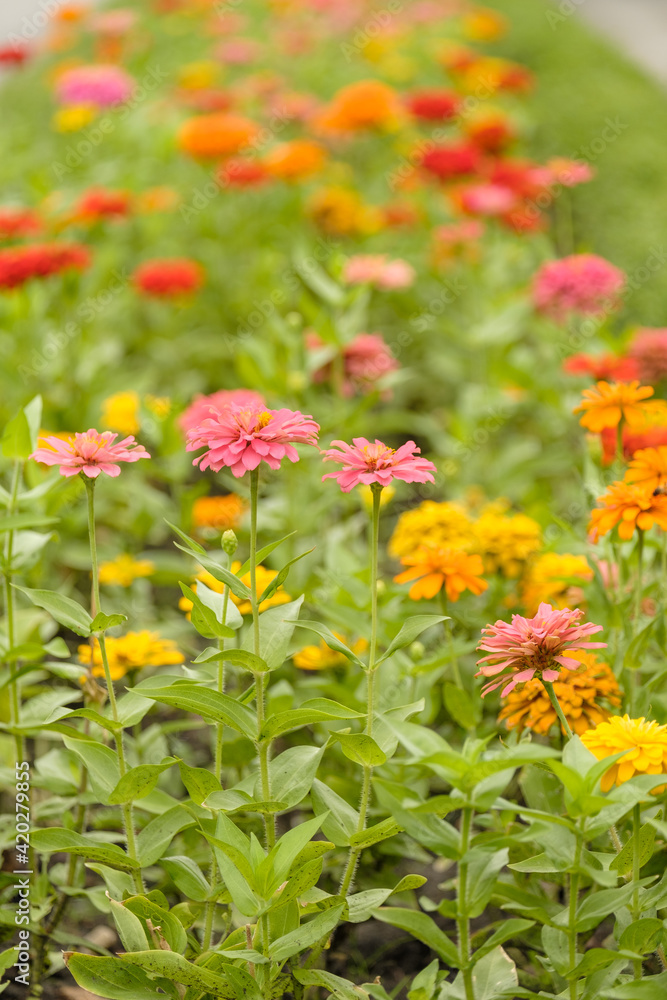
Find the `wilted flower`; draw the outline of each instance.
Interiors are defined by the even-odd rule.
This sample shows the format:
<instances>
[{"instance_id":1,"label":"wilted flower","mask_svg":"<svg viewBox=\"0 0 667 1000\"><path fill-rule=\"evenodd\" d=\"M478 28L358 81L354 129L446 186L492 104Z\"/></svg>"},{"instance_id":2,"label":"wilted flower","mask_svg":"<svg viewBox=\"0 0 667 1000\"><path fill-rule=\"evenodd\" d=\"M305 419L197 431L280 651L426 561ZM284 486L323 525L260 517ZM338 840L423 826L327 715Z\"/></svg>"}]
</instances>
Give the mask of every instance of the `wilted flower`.
<instances>
[{"instance_id":1,"label":"wilted flower","mask_svg":"<svg viewBox=\"0 0 667 1000\"><path fill-rule=\"evenodd\" d=\"M136 442L133 436L129 436L114 444L118 434L107 431L101 433L92 428L84 433L75 433L65 440L55 436L48 436L38 440L44 446L36 449L30 457L43 464L50 466L58 465L60 474L68 478L83 473L86 477L96 479L102 472L114 478L120 474L120 462L131 463L150 456L144 448Z\"/></svg>"},{"instance_id":2,"label":"wilted flower","mask_svg":"<svg viewBox=\"0 0 667 1000\"><path fill-rule=\"evenodd\" d=\"M574 409L574 413L582 411L584 415L580 418L580 424L593 432L599 432L608 427L617 427L623 419L631 428L640 429L644 427L659 415L667 415L667 403L663 400L648 400L654 393L653 387L640 385L638 381L608 383L600 380L595 387L584 390L581 404Z\"/></svg>"},{"instance_id":3,"label":"wilted flower","mask_svg":"<svg viewBox=\"0 0 667 1000\"><path fill-rule=\"evenodd\" d=\"M667 725L660 725L654 721L648 721L643 717L632 720L626 713L623 717L615 716L599 724L581 735L582 742L599 761L623 751L624 755L614 762L601 779L601 788L603 792L609 791L613 785L620 785L637 775L657 775L667 773Z\"/></svg>"},{"instance_id":4,"label":"wilted flower","mask_svg":"<svg viewBox=\"0 0 667 1000\"><path fill-rule=\"evenodd\" d=\"M606 260L593 254L577 254L543 264L535 276L533 284L533 300L538 311L558 322L565 320L569 314L575 313L583 315L600 316L619 305L621 292L625 283L625 274Z\"/></svg>"},{"instance_id":5,"label":"wilted flower","mask_svg":"<svg viewBox=\"0 0 667 1000\"><path fill-rule=\"evenodd\" d=\"M388 485L395 479L400 479L406 482L434 482L433 475L437 468L430 461L418 457L420 450L413 441L409 441L396 450L389 447L378 440L372 443L365 438L353 438L353 446L339 440L333 442L331 447L323 452L323 461L335 461L343 466L341 470L324 475L321 479L336 478L343 492L350 492L353 487L362 484L368 485L376 483L383 487Z\"/></svg>"},{"instance_id":6,"label":"wilted flower","mask_svg":"<svg viewBox=\"0 0 667 1000\"><path fill-rule=\"evenodd\" d=\"M469 590L477 596L488 588L488 583L482 579L483 565L481 557L475 554L470 555L460 549L452 548L432 548L422 544L414 553L404 556L400 561L408 569L394 577L395 582L403 583L415 580L409 592L410 598L414 600L434 598L445 587L447 599L456 602L465 590Z\"/></svg>"},{"instance_id":7,"label":"wilted flower","mask_svg":"<svg viewBox=\"0 0 667 1000\"><path fill-rule=\"evenodd\" d=\"M573 732L580 735L609 717L610 712L605 705L615 708L621 706L621 693L615 676L608 664L597 660L595 654L572 649L572 658L579 661L579 667L571 670L562 667L554 683L554 691L565 717ZM508 730L516 729L520 732L527 728L541 735L547 735L557 720L556 712L540 679L534 678L518 686L508 694L498 718L499 722L505 720Z\"/></svg>"},{"instance_id":8,"label":"wilted flower","mask_svg":"<svg viewBox=\"0 0 667 1000\"><path fill-rule=\"evenodd\" d=\"M246 471L255 470L263 460L274 470L279 468L283 458L288 458L292 463L299 460L294 444L316 445L319 426L311 417L288 409L270 410L232 405L221 410L215 411L198 425L187 431L187 450L191 451L206 447L205 453L192 461L203 471L209 467L216 472L225 467L229 467L235 477L240 478Z\"/></svg>"},{"instance_id":9,"label":"wilted flower","mask_svg":"<svg viewBox=\"0 0 667 1000\"><path fill-rule=\"evenodd\" d=\"M112 560L101 563L99 567L99 581L101 585L107 585L129 587L136 579L151 576L155 570L155 565L149 560L139 560L128 554L121 554Z\"/></svg>"},{"instance_id":10,"label":"wilted flower","mask_svg":"<svg viewBox=\"0 0 667 1000\"><path fill-rule=\"evenodd\" d=\"M482 631L484 637L477 648L490 654L477 661L480 669L476 675L493 678L482 688L482 696L503 685L502 696L506 696L519 683L531 680L535 676L546 682L557 681L561 667L574 671L579 665L579 661L569 654L572 650L603 648L607 643L581 641L602 630L602 626L591 623L581 623L584 612L579 609L556 609L544 602L533 619L513 614L511 624L499 620L493 625L486 626Z\"/></svg>"}]
</instances>

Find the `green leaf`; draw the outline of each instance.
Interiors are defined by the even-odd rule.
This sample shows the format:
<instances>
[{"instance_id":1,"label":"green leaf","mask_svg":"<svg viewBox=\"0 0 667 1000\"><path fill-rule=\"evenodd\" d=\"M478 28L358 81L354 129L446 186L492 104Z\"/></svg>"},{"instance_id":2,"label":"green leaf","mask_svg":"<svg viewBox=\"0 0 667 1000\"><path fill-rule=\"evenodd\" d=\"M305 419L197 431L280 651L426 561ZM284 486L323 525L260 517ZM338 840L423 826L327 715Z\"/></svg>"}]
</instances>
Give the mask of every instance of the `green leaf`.
<instances>
[{"instance_id":1,"label":"green leaf","mask_svg":"<svg viewBox=\"0 0 667 1000\"><path fill-rule=\"evenodd\" d=\"M656 950L664 938L664 929L663 922L656 918L645 917L632 922L623 932L619 940L619 948L640 954L647 954Z\"/></svg>"},{"instance_id":2,"label":"green leaf","mask_svg":"<svg viewBox=\"0 0 667 1000\"><path fill-rule=\"evenodd\" d=\"M311 800L316 814L328 813L322 824L322 832L337 846L350 846L351 837L357 832L359 823L359 813L339 795L325 784L316 779L312 784L311 793Z\"/></svg>"},{"instance_id":3,"label":"green leaf","mask_svg":"<svg viewBox=\"0 0 667 1000\"><path fill-rule=\"evenodd\" d=\"M496 851L475 847L467 853L466 858L468 869L466 909L470 918L475 918L481 915L485 909L492 894L498 874L507 865L509 852L507 847Z\"/></svg>"},{"instance_id":4,"label":"green leaf","mask_svg":"<svg viewBox=\"0 0 667 1000\"><path fill-rule=\"evenodd\" d=\"M336 636L324 625L316 621L302 620L296 623L298 628L304 628L315 633L321 637L329 648L342 654L352 662L364 670L364 664L352 650Z\"/></svg>"},{"instance_id":5,"label":"green leaf","mask_svg":"<svg viewBox=\"0 0 667 1000\"><path fill-rule=\"evenodd\" d=\"M238 577L225 567L218 563L204 552L205 550L198 552L175 543L177 548L194 556L204 569L206 569L216 580L228 586L231 592L236 596L243 600L249 600L251 595L249 587L244 583Z\"/></svg>"},{"instance_id":6,"label":"green leaf","mask_svg":"<svg viewBox=\"0 0 667 1000\"><path fill-rule=\"evenodd\" d=\"M191 622L198 632L206 638L234 638L234 630L227 626L222 624L217 615L199 596L200 585L198 583L197 592L182 582L178 583L183 594L193 605L191 612Z\"/></svg>"},{"instance_id":7,"label":"green leaf","mask_svg":"<svg viewBox=\"0 0 667 1000\"><path fill-rule=\"evenodd\" d=\"M143 969L147 972L158 975L172 982L194 987L199 991L209 993L224 1000L235 1000L236 995L234 990L223 978L189 962L182 956L169 951L152 951L120 954L119 958L123 961Z\"/></svg>"},{"instance_id":8,"label":"green leaf","mask_svg":"<svg viewBox=\"0 0 667 1000\"><path fill-rule=\"evenodd\" d=\"M610 1000L664 1000L667 990L667 971L663 973L640 980L626 983L612 988L605 988L601 996Z\"/></svg>"},{"instance_id":9,"label":"green leaf","mask_svg":"<svg viewBox=\"0 0 667 1000\"><path fill-rule=\"evenodd\" d=\"M270 581L267 586L257 599L259 604L271 597L286 580L291 566L309 554L314 551L314 547L293 558L286 564L282 567L273 580Z\"/></svg>"},{"instance_id":10,"label":"green leaf","mask_svg":"<svg viewBox=\"0 0 667 1000\"><path fill-rule=\"evenodd\" d=\"M302 952L316 944L336 927L346 903L340 903L319 914L307 923L279 938L269 946L269 955L272 961L280 962Z\"/></svg>"},{"instance_id":11,"label":"green leaf","mask_svg":"<svg viewBox=\"0 0 667 1000\"><path fill-rule=\"evenodd\" d=\"M31 844L38 852L47 854L54 853L65 853L83 857L89 860L102 863L110 867L129 872L139 867L137 863L127 856L121 848L114 844L105 844L88 837L63 828L50 827L32 831L30 835L31 839Z\"/></svg>"},{"instance_id":12,"label":"green leaf","mask_svg":"<svg viewBox=\"0 0 667 1000\"><path fill-rule=\"evenodd\" d=\"M378 766L386 762L386 756L374 739L366 734L332 733L331 737L332 741L339 742L344 755L349 759L361 765L371 767Z\"/></svg>"},{"instance_id":13,"label":"green leaf","mask_svg":"<svg viewBox=\"0 0 667 1000\"><path fill-rule=\"evenodd\" d=\"M201 805L210 794L217 791L221 791L222 787L218 779L212 772L205 768L191 767L179 759L178 763L181 779L190 797L197 805Z\"/></svg>"},{"instance_id":14,"label":"green leaf","mask_svg":"<svg viewBox=\"0 0 667 1000\"><path fill-rule=\"evenodd\" d=\"M503 921L496 931L489 937L481 947L474 952L472 959L475 963L479 961L496 948L496 947L513 938L520 938L530 927L534 926L535 921L516 918L511 918Z\"/></svg>"},{"instance_id":15,"label":"green leaf","mask_svg":"<svg viewBox=\"0 0 667 1000\"><path fill-rule=\"evenodd\" d=\"M478 723L481 716L479 704L479 699L473 699L464 689L448 682L443 686L443 695L445 707L452 720L465 729L470 730L474 729Z\"/></svg>"},{"instance_id":16,"label":"green leaf","mask_svg":"<svg viewBox=\"0 0 667 1000\"><path fill-rule=\"evenodd\" d=\"M353 923L358 923L370 919L374 911L386 901L391 895L420 888L428 881L425 877L416 875L407 875L393 888L381 889L373 889L360 892L348 897L348 920Z\"/></svg>"},{"instance_id":17,"label":"green leaf","mask_svg":"<svg viewBox=\"0 0 667 1000\"><path fill-rule=\"evenodd\" d=\"M114 751L98 742L81 736L72 730L72 736L63 734L63 741L66 747L78 755L86 767L93 790L99 798L100 802L107 803L109 796L117 784L120 778L118 759Z\"/></svg>"},{"instance_id":18,"label":"green leaf","mask_svg":"<svg viewBox=\"0 0 667 1000\"><path fill-rule=\"evenodd\" d=\"M376 661L376 665L378 665L389 657L395 652L409 645L423 632L427 629L448 619L448 616L436 615L417 615L409 618L405 621L400 630L383 655Z\"/></svg>"},{"instance_id":19,"label":"green leaf","mask_svg":"<svg viewBox=\"0 0 667 1000\"><path fill-rule=\"evenodd\" d=\"M258 986L255 979L247 972L243 969L228 963L222 963L220 970L233 989L237 1000L263 1000L263 995Z\"/></svg>"},{"instance_id":20,"label":"green leaf","mask_svg":"<svg viewBox=\"0 0 667 1000\"><path fill-rule=\"evenodd\" d=\"M167 758L158 765L140 765L132 768L123 775L109 796L109 804L122 804L142 798L149 794L155 787L161 773L169 768L176 762L176 758Z\"/></svg>"},{"instance_id":21,"label":"green leaf","mask_svg":"<svg viewBox=\"0 0 667 1000\"><path fill-rule=\"evenodd\" d=\"M320 762L324 752L324 747L297 746L286 750L270 762L269 767L271 794L278 801L284 804L284 809L294 808L309 792ZM258 800L257 788L255 796Z\"/></svg>"},{"instance_id":22,"label":"green leaf","mask_svg":"<svg viewBox=\"0 0 667 1000\"><path fill-rule=\"evenodd\" d=\"M196 821L185 808L179 805L172 808L161 814L154 817L141 831L137 837L137 853L142 867L150 867L161 857L164 851L170 844L175 834L187 827L194 826Z\"/></svg>"},{"instance_id":23,"label":"green leaf","mask_svg":"<svg viewBox=\"0 0 667 1000\"><path fill-rule=\"evenodd\" d=\"M150 945L141 920L124 905L109 896L111 911L122 945L126 951L141 951L149 949Z\"/></svg>"},{"instance_id":24,"label":"green leaf","mask_svg":"<svg viewBox=\"0 0 667 1000\"><path fill-rule=\"evenodd\" d=\"M425 912L400 907L383 907L376 910L373 915L377 919L406 931L416 938L424 943L449 965L454 968L459 968L460 962L458 950L448 937Z\"/></svg>"},{"instance_id":25,"label":"green leaf","mask_svg":"<svg viewBox=\"0 0 667 1000\"><path fill-rule=\"evenodd\" d=\"M122 614L115 614L109 615L99 612L92 621L90 625L90 633L100 633L117 626L128 620L126 615Z\"/></svg>"},{"instance_id":26,"label":"green leaf","mask_svg":"<svg viewBox=\"0 0 667 1000\"><path fill-rule=\"evenodd\" d=\"M318 722L362 717L362 713L356 711L329 699L314 699L303 703L299 709L278 713L267 720L261 734L261 739L273 739L280 735L307 725L312 725Z\"/></svg>"},{"instance_id":27,"label":"green leaf","mask_svg":"<svg viewBox=\"0 0 667 1000\"><path fill-rule=\"evenodd\" d=\"M269 668L265 661L260 657L249 651L243 649L233 648L222 650L209 647L201 653L197 657L193 662L198 663L220 660L238 665L253 673L259 673L266 672Z\"/></svg>"},{"instance_id":28,"label":"green leaf","mask_svg":"<svg viewBox=\"0 0 667 1000\"><path fill-rule=\"evenodd\" d=\"M157 991L156 986L142 970L125 964L117 957L100 957L75 953L65 953L66 965L78 985L94 995L112 1000L128 1000L128 996L135 1000L156 1000Z\"/></svg>"},{"instance_id":29,"label":"green leaf","mask_svg":"<svg viewBox=\"0 0 667 1000\"><path fill-rule=\"evenodd\" d=\"M576 923L577 929L583 932L593 929L602 919L610 914L617 912L631 900L634 890L634 883L629 883L618 888L602 890L584 898L577 911ZM638 882L640 886L645 884L652 879L643 879Z\"/></svg>"},{"instance_id":30,"label":"green leaf","mask_svg":"<svg viewBox=\"0 0 667 1000\"><path fill-rule=\"evenodd\" d=\"M267 557L285 541L297 534L295 530L279 539L266 545L256 552L256 565L260 565ZM238 575L242 577L247 574L250 568L250 558L238 569Z\"/></svg>"},{"instance_id":31,"label":"green leaf","mask_svg":"<svg viewBox=\"0 0 667 1000\"><path fill-rule=\"evenodd\" d=\"M295 626L304 599L302 595L297 600L268 609L259 616L260 643L259 654L266 663L269 670L274 670L280 667L284 663ZM249 633L244 642L244 648L254 647L254 640L253 635Z\"/></svg>"},{"instance_id":32,"label":"green leaf","mask_svg":"<svg viewBox=\"0 0 667 1000\"><path fill-rule=\"evenodd\" d=\"M15 530L20 530L31 529L50 526L59 522L59 518L55 517L30 513L19 513L0 517L0 532Z\"/></svg>"},{"instance_id":33,"label":"green leaf","mask_svg":"<svg viewBox=\"0 0 667 1000\"><path fill-rule=\"evenodd\" d=\"M369 993L360 987L355 986L347 980L322 970L308 970L297 967L292 970L292 974L297 981L305 986L320 986L325 988L335 1000L368 1000Z\"/></svg>"},{"instance_id":34,"label":"green leaf","mask_svg":"<svg viewBox=\"0 0 667 1000\"><path fill-rule=\"evenodd\" d=\"M42 404L41 396L36 396L28 404L12 417L5 427L0 444L4 457L17 460L26 460L36 448L41 418Z\"/></svg>"},{"instance_id":35,"label":"green leaf","mask_svg":"<svg viewBox=\"0 0 667 1000\"><path fill-rule=\"evenodd\" d=\"M88 637L91 632L92 619L89 613L77 602L72 599L48 590L31 589L12 584L14 588L24 593L33 604L49 612L56 621L83 637Z\"/></svg>"},{"instance_id":36,"label":"green leaf","mask_svg":"<svg viewBox=\"0 0 667 1000\"><path fill-rule=\"evenodd\" d=\"M477 1000L501 1000L504 996L508 1000L514 1000L518 980L515 964L500 946L495 949L475 964L472 972L473 994Z\"/></svg>"},{"instance_id":37,"label":"green leaf","mask_svg":"<svg viewBox=\"0 0 667 1000\"><path fill-rule=\"evenodd\" d=\"M353 834L350 838L350 843L352 847L364 849L373 845L379 843L396 835L404 829L391 817L376 824L365 830Z\"/></svg>"},{"instance_id":38,"label":"green leaf","mask_svg":"<svg viewBox=\"0 0 667 1000\"><path fill-rule=\"evenodd\" d=\"M193 682L180 680L168 687L150 686L162 684L166 678L157 676L135 686L135 691L144 697L227 725L251 739L256 739L256 715L249 708L232 698Z\"/></svg>"},{"instance_id":39,"label":"green leaf","mask_svg":"<svg viewBox=\"0 0 667 1000\"><path fill-rule=\"evenodd\" d=\"M177 887L187 898L196 902L203 902L207 900L211 892L211 887L196 862L189 857L180 855L161 858L161 865Z\"/></svg>"},{"instance_id":40,"label":"green leaf","mask_svg":"<svg viewBox=\"0 0 667 1000\"><path fill-rule=\"evenodd\" d=\"M626 875L633 871L635 845L637 841L634 832L618 855L614 857L609 866L610 870L616 871L621 875ZM650 824L644 824L639 831L639 869L652 858L656 832L655 828Z\"/></svg>"}]
</instances>

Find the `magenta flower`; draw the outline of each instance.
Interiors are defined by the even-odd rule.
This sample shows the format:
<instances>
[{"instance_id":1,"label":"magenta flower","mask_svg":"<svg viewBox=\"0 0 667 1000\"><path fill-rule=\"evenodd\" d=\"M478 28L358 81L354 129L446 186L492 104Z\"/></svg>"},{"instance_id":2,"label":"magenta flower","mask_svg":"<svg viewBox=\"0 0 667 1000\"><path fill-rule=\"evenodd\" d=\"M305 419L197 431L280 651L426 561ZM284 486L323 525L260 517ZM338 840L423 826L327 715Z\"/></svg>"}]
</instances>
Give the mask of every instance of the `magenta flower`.
<instances>
[{"instance_id":1,"label":"magenta flower","mask_svg":"<svg viewBox=\"0 0 667 1000\"><path fill-rule=\"evenodd\" d=\"M336 478L343 492L350 492L355 485L377 483L383 487L388 486L395 479L400 479L406 482L435 482L432 474L436 469L432 462L417 456L420 452L413 441L409 441L396 450L392 449L376 439L373 444L365 438L354 438L352 447L343 441L334 441L331 448L323 452L323 461L336 461L344 467L339 471L326 474L323 479Z\"/></svg>"},{"instance_id":2,"label":"magenta flower","mask_svg":"<svg viewBox=\"0 0 667 1000\"><path fill-rule=\"evenodd\" d=\"M74 433L68 441L51 435L38 440L46 446L37 449L30 457L43 464L50 466L59 465L60 474L69 477L82 473L87 477L95 479L103 472L114 478L120 474L119 462L135 462L141 459L151 457L145 449L135 441L134 436L129 436L114 444L118 434L107 431L101 433L92 428L84 433Z\"/></svg>"},{"instance_id":3,"label":"magenta flower","mask_svg":"<svg viewBox=\"0 0 667 1000\"><path fill-rule=\"evenodd\" d=\"M480 669L476 675L494 678L482 688L482 697L508 680L500 694L505 697L517 684L530 680L536 675L543 681L550 682L557 680L561 668L573 670L581 666L579 661L566 655L568 650L604 648L607 643L582 641L602 630L602 626L591 623L579 624L585 612L578 609L555 609L547 603L541 603L535 617L529 619L513 614L511 624L498 619L494 625L488 625L481 631L486 634L477 648L490 653L477 662Z\"/></svg>"},{"instance_id":4,"label":"magenta flower","mask_svg":"<svg viewBox=\"0 0 667 1000\"><path fill-rule=\"evenodd\" d=\"M59 102L66 105L93 104L100 108L110 107L126 102L132 94L135 84L134 79L122 68L112 64L93 64L73 67L62 73L57 82L57 95Z\"/></svg>"},{"instance_id":5,"label":"magenta flower","mask_svg":"<svg viewBox=\"0 0 667 1000\"><path fill-rule=\"evenodd\" d=\"M200 424L214 412L221 410L232 405L236 405L243 408L257 408L264 410L266 406L264 399L259 393L248 389L240 388L232 390L219 390L209 395L197 395L179 418L179 425L184 433Z\"/></svg>"},{"instance_id":6,"label":"magenta flower","mask_svg":"<svg viewBox=\"0 0 667 1000\"><path fill-rule=\"evenodd\" d=\"M605 259L592 254L576 254L557 260L549 261L542 265L535 277L533 285L533 300L537 310L558 322L574 312L583 315L601 316L607 311L617 308L620 302L620 295L625 283L625 274Z\"/></svg>"},{"instance_id":7,"label":"magenta flower","mask_svg":"<svg viewBox=\"0 0 667 1000\"><path fill-rule=\"evenodd\" d=\"M199 424L187 431L187 450L192 451L204 446L208 450L193 461L202 471L210 467L215 473L224 467L229 467L235 477L240 478L248 471L255 470L263 460L274 470L278 469L283 458L287 458L292 462L298 461L298 454L293 444L301 443L316 446L319 426L311 417L289 409L269 410L260 405L248 406L231 405L212 412Z\"/></svg>"}]
</instances>

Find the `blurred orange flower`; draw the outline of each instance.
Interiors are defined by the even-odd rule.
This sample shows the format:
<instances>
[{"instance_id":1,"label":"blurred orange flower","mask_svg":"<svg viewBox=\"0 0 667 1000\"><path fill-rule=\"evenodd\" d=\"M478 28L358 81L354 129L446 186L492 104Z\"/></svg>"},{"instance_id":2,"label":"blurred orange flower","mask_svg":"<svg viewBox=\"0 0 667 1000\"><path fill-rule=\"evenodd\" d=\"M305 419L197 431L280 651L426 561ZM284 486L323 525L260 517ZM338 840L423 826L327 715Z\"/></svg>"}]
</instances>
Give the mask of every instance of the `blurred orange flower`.
<instances>
[{"instance_id":1,"label":"blurred orange flower","mask_svg":"<svg viewBox=\"0 0 667 1000\"><path fill-rule=\"evenodd\" d=\"M204 496L195 500L192 510L192 518L193 526L198 529L205 528L212 529L218 532L237 528L246 509L247 505L243 498L232 493L222 496Z\"/></svg>"},{"instance_id":2,"label":"blurred orange flower","mask_svg":"<svg viewBox=\"0 0 667 1000\"><path fill-rule=\"evenodd\" d=\"M413 553L402 557L401 564L410 568L394 577L395 582L402 583L415 580L408 594L414 600L433 598L444 587L449 600L456 601L466 589L478 595L487 589L488 583L481 578L483 567L481 556L467 554L459 549L447 548L432 548L422 545Z\"/></svg>"},{"instance_id":3,"label":"blurred orange flower","mask_svg":"<svg viewBox=\"0 0 667 1000\"><path fill-rule=\"evenodd\" d=\"M624 477L626 482L635 484L645 489L653 490L667 482L667 446L644 448L635 452Z\"/></svg>"},{"instance_id":4,"label":"blurred orange flower","mask_svg":"<svg viewBox=\"0 0 667 1000\"><path fill-rule=\"evenodd\" d=\"M183 124L178 134L178 145L181 150L196 158L222 158L236 153L250 144L260 130L256 123L242 116L223 112L193 117Z\"/></svg>"},{"instance_id":5,"label":"blurred orange flower","mask_svg":"<svg viewBox=\"0 0 667 1000\"><path fill-rule=\"evenodd\" d=\"M355 82L344 87L335 94L333 100L315 120L315 125L325 131L360 131L391 126L399 120L401 106L395 91L386 84L378 80L369 79Z\"/></svg>"},{"instance_id":6,"label":"blurred orange flower","mask_svg":"<svg viewBox=\"0 0 667 1000\"><path fill-rule=\"evenodd\" d=\"M308 139L297 139L278 145L268 153L264 160L264 166L270 174L285 181L299 181L310 177L320 172L325 164L327 156L325 149L316 141Z\"/></svg>"}]
</instances>

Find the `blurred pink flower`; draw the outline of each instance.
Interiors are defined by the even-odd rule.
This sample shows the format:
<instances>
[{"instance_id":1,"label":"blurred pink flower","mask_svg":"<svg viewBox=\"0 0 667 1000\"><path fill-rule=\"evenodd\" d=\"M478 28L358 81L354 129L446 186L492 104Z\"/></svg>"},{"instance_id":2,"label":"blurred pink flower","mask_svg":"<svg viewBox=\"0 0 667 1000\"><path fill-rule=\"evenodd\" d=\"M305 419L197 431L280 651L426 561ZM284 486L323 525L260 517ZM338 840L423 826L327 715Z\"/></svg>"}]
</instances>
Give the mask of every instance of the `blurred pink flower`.
<instances>
[{"instance_id":1,"label":"blurred pink flower","mask_svg":"<svg viewBox=\"0 0 667 1000\"><path fill-rule=\"evenodd\" d=\"M97 478L102 472L114 478L120 474L119 462L135 462L141 459L151 457L145 449L135 441L134 436L129 436L114 444L118 434L107 431L101 433L92 428L84 433L76 433L68 440L53 436L47 436L38 440L46 446L37 448L30 457L43 464L50 466L59 465L60 474L66 477L74 476L82 472L89 478Z\"/></svg>"},{"instance_id":2,"label":"blurred pink flower","mask_svg":"<svg viewBox=\"0 0 667 1000\"><path fill-rule=\"evenodd\" d=\"M347 259L343 269L343 281L349 284L372 284L383 290L395 290L410 287L413 283L416 276L414 268L408 263L400 258L389 262L386 255L358 255Z\"/></svg>"},{"instance_id":3,"label":"blurred pink flower","mask_svg":"<svg viewBox=\"0 0 667 1000\"><path fill-rule=\"evenodd\" d=\"M253 62L258 56L260 49L259 43L253 39L239 38L234 38L220 43L215 52L216 57L226 64L243 65Z\"/></svg>"},{"instance_id":4,"label":"blurred pink flower","mask_svg":"<svg viewBox=\"0 0 667 1000\"><path fill-rule=\"evenodd\" d=\"M571 313L599 316L618 307L621 293L625 283L625 276L623 272L603 258L592 254L577 254L556 260L549 261L542 265L535 276L533 284L533 301L538 311L557 321L562 321Z\"/></svg>"},{"instance_id":5,"label":"blurred pink flower","mask_svg":"<svg viewBox=\"0 0 667 1000\"><path fill-rule=\"evenodd\" d=\"M207 450L193 461L202 471L210 467L215 473L224 467L229 467L235 477L240 478L249 470L255 470L263 460L274 470L278 469L284 457L294 463L300 458L293 444L301 443L316 446L319 426L311 417L289 409L267 410L259 406L240 406L232 404L212 413L198 425L187 431L187 451L193 451L204 446Z\"/></svg>"},{"instance_id":6,"label":"blurred pink flower","mask_svg":"<svg viewBox=\"0 0 667 1000\"><path fill-rule=\"evenodd\" d=\"M559 157L548 160L547 167L552 175L553 179L565 187L573 187L579 184L589 182L595 175L595 170L586 161L572 160L563 157Z\"/></svg>"},{"instance_id":7,"label":"blurred pink flower","mask_svg":"<svg viewBox=\"0 0 667 1000\"><path fill-rule=\"evenodd\" d=\"M600 632L603 627L592 623L580 624L584 613L579 609L554 609L550 604L542 603L534 617L529 619L519 615L513 615L511 624L498 619L494 625L488 625L481 631L486 634L477 648L490 654L477 661L480 669L476 675L494 678L482 688L482 696L505 684L500 694L505 697L517 684L530 680L536 675L543 681L550 682L557 680L561 668L575 670L581 662L565 654L572 650L604 648L606 643L583 641L593 634Z\"/></svg>"},{"instance_id":8,"label":"blurred pink flower","mask_svg":"<svg viewBox=\"0 0 667 1000\"><path fill-rule=\"evenodd\" d=\"M484 225L480 220L472 219L466 219L438 227L433 232L433 236L436 242L450 246L455 246L464 245L473 241L479 240L484 234Z\"/></svg>"},{"instance_id":9,"label":"blurred pink flower","mask_svg":"<svg viewBox=\"0 0 667 1000\"><path fill-rule=\"evenodd\" d=\"M132 10L128 8L118 8L114 10L103 11L94 15L88 23L90 30L109 36L121 36L128 33L135 25L137 21L137 14Z\"/></svg>"},{"instance_id":10,"label":"blurred pink flower","mask_svg":"<svg viewBox=\"0 0 667 1000\"><path fill-rule=\"evenodd\" d=\"M213 411L218 411L233 405L243 408L257 408L261 410L265 409L266 405L262 396L255 391L243 388L231 390L219 390L209 395L197 395L188 407L180 416L178 421L182 431L185 433L200 424L207 418L213 415Z\"/></svg>"},{"instance_id":11,"label":"blurred pink flower","mask_svg":"<svg viewBox=\"0 0 667 1000\"><path fill-rule=\"evenodd\" d=\"M67 105L93 104L99 107L108 107L124 103L131 95L136 82L124 69L112 64L95 64L74 67L63 72L57 81L56 88L58 100Z\"/></svg>"},{"instance_id":12,"label":"blurred pink flower","mask_svg":"<svg viewBox=\"0 0 667 1000\"><path fill-rule=\"evenodd\" d=\"M638 368L638 376L642 383L656 384L667 377L667 328L646 328L638 329L628 351Z\"/></svg>"},{"instance_id":13,"label":"blurred pink flower","mask_svg":"<svg viewBox=\"0 0 667 1000\"><path fill-rule=\"evenodd\" d=\"M499 184L490 183L472 185L459 191L458 196L463 210L473 215L494 216L502 215L513 210L518 204L517 195L509 188Z\"/></svg>"},{"instance_id":14,"label":"blurred pink flower","mask_svg":"<svg viewBox=\"0 0 667 1000\"><path fill-rule=\"evenodd\" d=\"M337 462L344 466L341 470L324 475L322 479L336 478L342 491L349 492L356 485L377 483L383 487L387 486L395 479L400 479L406 482L434 482L433 473L436 469L432 462L418 457L420 450L413 441L409 441L396 450L392 449L376 439L373 444L365 438L353 438L353 446L339 440L331 442L333 446L323 452L323 460Z\"/></svg>"},{"instance_id":15,"label":"blurred pink flower","mask_svg":"<svg viewBox=\"0 0 667 1000\"><path fill-rule=\"evenodd\" d=\"M343 395L349 398L356 392L369 393L374 389L376 383L391 371L395 371L400 367L380 333L361 333L343 348L343 364L344 368ZM331 379L333 368L332 361L327 361L312 374L313 381L318 383ZM309 351L317 351L327 347L315 332L311 332L306 335L306 345Z\"/></svg>"}]
</instances>

